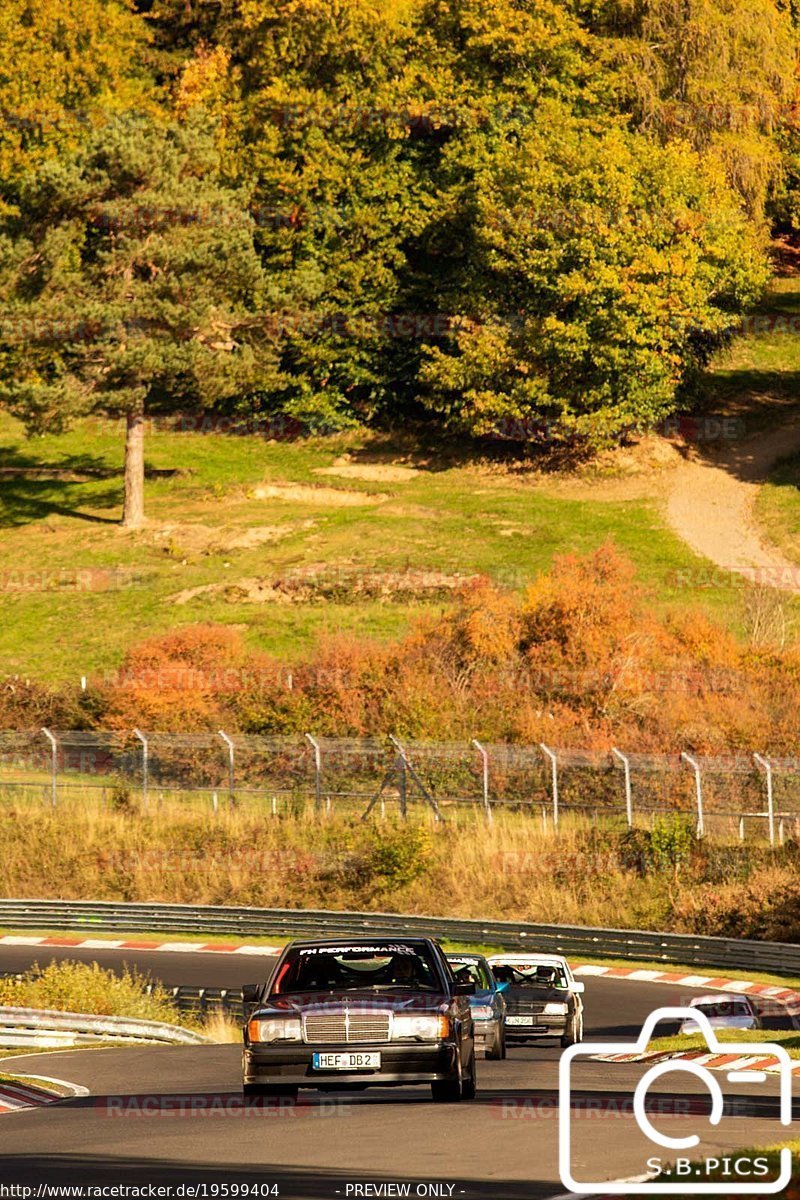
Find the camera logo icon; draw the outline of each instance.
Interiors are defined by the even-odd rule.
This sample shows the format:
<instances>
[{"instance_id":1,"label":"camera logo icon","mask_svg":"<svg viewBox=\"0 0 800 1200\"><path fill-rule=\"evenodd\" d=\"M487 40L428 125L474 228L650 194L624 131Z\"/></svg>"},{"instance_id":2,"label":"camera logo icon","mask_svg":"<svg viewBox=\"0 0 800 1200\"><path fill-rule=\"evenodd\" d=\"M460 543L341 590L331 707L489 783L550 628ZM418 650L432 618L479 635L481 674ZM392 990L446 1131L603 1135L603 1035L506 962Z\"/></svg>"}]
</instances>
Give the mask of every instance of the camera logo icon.
<instances>
[{"instance_id":1,"label":"camera logo icon","mask_svg":"<svg viewBox=\"0 0 800 1200\"><path fill-rule=\"evenodd\" d=\"M720 1043L707 1017L695 1008L665 1007L656 1010L646 1019L636 1043L579 1043L569 1047L562 1053L559 1066L559 1167L562 1184L574 1194L633 1195L669 1194L687 1196L725 1193L751 1196L775 1194L788 1186L792 1176L792 1156L788 1146L780 1151L780 1174L778 1180L762 1181L750 1178L743 1182L733 1181L699 1182L694 1172L680 1179L661 1180L658 1175L610 1182L605 1180L579 1181L573 1177L572 1100L572 1065L576 1058L646 1052L658 1022L691 1020L703 1035L709 1051L739 1057L773 1057L777 1060L780 1092L779 1119L781 1125L790 1126L792 1117L792 1064L785 1047L772 1043ZM710 1123L715 1126L721 1123L725 1099L719 1081L711 1071L692 1060L671 1059L661 1062L649 1069L639 1081L633 1094L632 1109L638 1128L650 1143L674 1153L690 1151L700 1145L700 1136L669 1137L654 1126L646 1110L647 1093L650 1086L668 1072L688 1073L701 1080L711 1096ZM732 1070L726 1073L729 1083L756 1083L767 1081L766 1073Z\"/></svg>"}]
</instances>

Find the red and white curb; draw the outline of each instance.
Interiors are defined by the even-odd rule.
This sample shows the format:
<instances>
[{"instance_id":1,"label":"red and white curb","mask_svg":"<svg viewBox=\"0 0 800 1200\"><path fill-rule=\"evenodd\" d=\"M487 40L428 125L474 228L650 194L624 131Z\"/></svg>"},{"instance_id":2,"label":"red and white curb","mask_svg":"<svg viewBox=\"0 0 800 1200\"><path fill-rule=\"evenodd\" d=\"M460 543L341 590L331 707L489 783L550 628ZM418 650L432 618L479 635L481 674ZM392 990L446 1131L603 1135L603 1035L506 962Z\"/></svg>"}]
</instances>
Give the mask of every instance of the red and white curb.
<instances>
[{"instance_id":1,"label":"red and white curb","mask_svg":"<svg viewBox=\"0 0 800 1200\"><path fill-rule=\"evenodd\" d=\"M29 1076L26 1078L38 1080L44 1084L52 1084L63 1090L56 1092L33 1086L27 1083L4 1081L0 1082L0 1115L11 1112L22 1111L47 1105L63 1099L89 1095L88 1088L65 1081L41 1076Z\"/></svg>"},{"instance_id":2,"label":"red and white curb","mask_svg":"<svg viewBox=\"0 0 800 1200\"><path fill-rule=\"evenodd\" d=\"M732 980L722 977L662 971L655 969L641 969L597 966L593 965L578 965L573 968L575 975L625 979L642 982L670 984L674 986L689 987L701 991L706 989L754 995L777 1001L792 1015L800 1014L800 992L780 986L738 979Z\"/></svg>"},{"instance_id":3,"label":"red and white curb","mask_svg":"<svg viewBox=\"0 0 800 1200\"><path fill-rule=\"evenodd\" d=\"M252 945L239 945L223 943L161 942L140 939L124 940L93 938L84 939L50 936L0 935L0 946L39 946L47 948L72 948L76 949L115 950L120 949L132 951L178 953L223 953L258 956L276 956L281 952L279 947Z\"/></svg>"},{"instance_id":4,"label":"red and white curb","mask_svg":"<svg viewBox=\"0 0 800 1200\"><path fill-rule=\"evenodd\" d=\"M660 1051L589 1056L596 1061L619 1063L654 1063L676 1060L691 1060L700 1066L713 1070L722 1070L729 1072L751 1071L762 1073L779 1073L780 1067L777 1059L773 1056L740 1056L735 1054L713 1053L698 1051L666 1052ZM800 1061L792 1063L792 1075L800 1074ZM746 1038L746 1032L741 1035Z\"/></svg>"}]
</instances>

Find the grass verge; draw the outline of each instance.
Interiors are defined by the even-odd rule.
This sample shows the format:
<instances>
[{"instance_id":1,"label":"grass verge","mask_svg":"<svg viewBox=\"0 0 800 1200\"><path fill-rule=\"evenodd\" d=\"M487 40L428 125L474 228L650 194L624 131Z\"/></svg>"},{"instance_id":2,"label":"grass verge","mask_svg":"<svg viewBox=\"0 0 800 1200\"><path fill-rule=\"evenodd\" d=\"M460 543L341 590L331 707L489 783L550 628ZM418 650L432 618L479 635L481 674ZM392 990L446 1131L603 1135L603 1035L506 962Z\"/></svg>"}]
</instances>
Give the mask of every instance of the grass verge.
<instances>
[{"instance_id":1,"label":"grass verge","mask_svg":"<svg viewBox=\"0 0 800 1200\"><path fill-rule=\"evenodd\" d=\"M773 1030L754 1030L750 1031L721 1029L716 1031L716 1036L721 1043L773 1043L783 1045L792 1059L800 1059L800 1033L795 1031ZM701 1034L695 1035L676 1035L672 1037L654 1039L649 1045L648 1050L668 1053L707 1049L707 1043Z\"/></svg>"}]
</instances>

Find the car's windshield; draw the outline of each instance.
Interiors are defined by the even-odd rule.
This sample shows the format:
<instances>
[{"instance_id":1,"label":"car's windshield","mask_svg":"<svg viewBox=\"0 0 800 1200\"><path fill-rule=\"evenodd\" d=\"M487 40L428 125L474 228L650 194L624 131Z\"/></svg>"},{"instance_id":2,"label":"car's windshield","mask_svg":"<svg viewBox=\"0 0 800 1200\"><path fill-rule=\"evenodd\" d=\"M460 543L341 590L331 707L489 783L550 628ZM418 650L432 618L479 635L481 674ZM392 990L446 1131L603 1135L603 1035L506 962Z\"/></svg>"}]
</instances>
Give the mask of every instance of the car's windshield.
<instances>
[{"instance_id":1,"label":"car's windshield","mask_svg":"<svg viewBox=\"0 0 800 1200\"><path fill-rule=\"evenodd\" d=\"M709 1018L732 1017L749 1017L753 1015L745 1001L719 1001L717 1002L709 1002L693 1006Z\"/></svg>"},{"instance_id":2,"label":"car's windshield","mask_svg":"<svg viewBox=\"0 0 800 1200\"><path fill-rule=\"evenodd\" d=\"M513 986L558 988L565 989L570 986L564 967L557 963L539 963L533 962L515 963L492 962L492 971L498 983L507 983Z\"/></svg>"},{"instance_id":3,"label":"car's windshield","mask_svg":"<svg viewBox=\"0 0 800 1200\"><path fill-rule=\"evenodd\" d=\"M454 956L447 956L456 977L460 977L462 972L466 972L463 978L470 978L475 984L476 990L487 991L492 989L492 981L486 966L482 962L471 959Z\"/></svg>"},{"instance_id":4,"label":"car's windshield","mask_svg":"<svg viewBox=\"0 0 800 1200\"><path fill-rule=\"evenodd\" d=\"M409 990L442 991L442 986L428 947L398 943L379 943L371 946L322 946L300 947L290 950L271 988L272 996L293 993L353 990Z\"/></svg>"}]
</instances>

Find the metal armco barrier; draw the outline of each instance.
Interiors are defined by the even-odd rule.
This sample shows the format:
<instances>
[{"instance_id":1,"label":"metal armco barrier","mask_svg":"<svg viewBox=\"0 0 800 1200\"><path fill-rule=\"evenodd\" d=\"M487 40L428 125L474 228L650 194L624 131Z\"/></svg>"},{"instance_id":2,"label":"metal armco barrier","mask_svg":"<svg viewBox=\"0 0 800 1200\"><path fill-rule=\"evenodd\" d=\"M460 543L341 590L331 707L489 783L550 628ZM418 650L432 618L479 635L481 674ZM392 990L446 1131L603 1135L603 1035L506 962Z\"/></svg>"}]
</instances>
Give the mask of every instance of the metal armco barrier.
<instances>
[{"instance_id":1,"label":"metal armco barrier","mask_svg":"<svg viewBox=\"0 0 800 1200\"><path fill-rule=\"evenodd\" d=\"M46 929L98 933L184 932L198 935L219 934L239 939L256 936L350 936L388 934L433 936L464 943L564 953L574 959L581 956L764 971L780 975L800 975L800 945L644 931L544 925L490 920L470 920L382 913L265 909L164 904L0 899L0 926L9 929ZM254 980L264 975L265 964L253 962Z\"/></svg>"},{"instance_id":2,"label":"metal armco barrier","mask_svg":"<svg viewBox=\"0 0 800 1200\"><path fill-rule=\"evenodd\" d=\"M209 1040L196 1032L161 1022L91 1014L69 1013L56 1010L42 1010L2 1006L0 1010L0 1046L10 1047L39 1045L44 1039L66 1045L81 1045L112 1040L125 1042L175 1044L202 1044Z\"/></svg>"}]
</instances>

